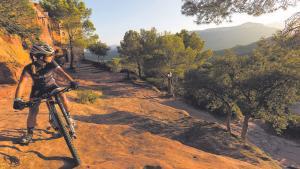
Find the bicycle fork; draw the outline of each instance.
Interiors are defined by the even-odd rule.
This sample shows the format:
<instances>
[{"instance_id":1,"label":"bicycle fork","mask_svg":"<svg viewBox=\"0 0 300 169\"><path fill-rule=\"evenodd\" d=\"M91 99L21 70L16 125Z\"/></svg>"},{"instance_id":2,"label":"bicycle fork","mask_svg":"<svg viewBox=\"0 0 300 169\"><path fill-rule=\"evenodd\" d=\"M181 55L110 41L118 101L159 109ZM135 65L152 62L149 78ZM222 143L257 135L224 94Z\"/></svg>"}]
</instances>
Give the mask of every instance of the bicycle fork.
<instances>
[{"instance_id":1,"label":"bicycle fork","mask_svg":"<svg viewBox=\"0 0 300 169\"><path fill-rule=\"evenodd\" d=\"M76 140L76 134L74 126L71 121L70 118L71 118L69 112L67 112L62 102L60 97L57 95L55 95L55 99L57 104L58 104L65 119L70 130L70 133L71 137L75 138Z\"/></svg>"}]
</instances>

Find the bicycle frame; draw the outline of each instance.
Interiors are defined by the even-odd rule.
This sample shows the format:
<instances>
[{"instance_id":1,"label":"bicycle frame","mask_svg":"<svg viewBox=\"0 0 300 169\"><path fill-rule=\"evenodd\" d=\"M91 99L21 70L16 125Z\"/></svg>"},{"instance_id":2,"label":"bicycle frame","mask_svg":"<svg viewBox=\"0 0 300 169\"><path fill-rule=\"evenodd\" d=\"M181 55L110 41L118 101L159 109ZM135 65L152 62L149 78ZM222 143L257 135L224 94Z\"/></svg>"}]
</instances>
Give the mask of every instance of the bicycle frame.
<instances>
[{"instance_id":1,"label":"bicycle frame","mask_svg":"<svg viewBox=\"0 0 300 169\"><path fill-rule=\"evenodd\" d=\"M49 110L49 117L54 119L52 123L49 119L49 121L51 125L54 129L57 128L64 138L71 153L77 164L80 165L81 161L76 149L72 141L74 137L75 138L76 138L75 131L74 127L70 120L70 116L68 112L66 110L59 95L61 93L66 92L72 90L69 88L64 88L63 90L59 90L59 89L55 90L50 93L47 93L43 96L35 101L32 101L25 103L25 107L29 107L32 106L37 103L46 102L47 105ZM56 109L55 104L58 104L62 114L64 118L62 119L61 114L60 116ZM58 124L56 125L58 126L53 126L53 122Z\"/></svg>"},{"instance_id":2,"label":"bicycle frame","mask_svg":"<svg viewBox=\"0 0 300 169\"><path fill-rule=\"evenodd\" d=\"M70 115L66 110L62 102L61 98L57 95L54 96L57 104L58 104L61 111L63 115L70 130L71 137L74 137L75 135L75 129L73 125L72 123L71 125L70 116Z\"/></svg>"}]
</instances>

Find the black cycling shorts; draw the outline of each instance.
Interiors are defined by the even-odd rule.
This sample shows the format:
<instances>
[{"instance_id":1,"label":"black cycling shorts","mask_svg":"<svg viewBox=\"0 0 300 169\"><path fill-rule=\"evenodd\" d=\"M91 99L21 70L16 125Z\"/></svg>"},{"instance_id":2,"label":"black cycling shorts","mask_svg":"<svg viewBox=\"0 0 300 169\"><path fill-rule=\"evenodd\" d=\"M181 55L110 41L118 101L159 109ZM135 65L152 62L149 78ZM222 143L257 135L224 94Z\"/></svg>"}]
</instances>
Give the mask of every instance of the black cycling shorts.
<instances>
[{"instance_id":1,"label":"black cycling shorts","mask_svg":"<svg viewBox=\"0 0 300 169\"><path fill-rule=\"evenodd\" d=\"M46 93L50 93L52 91L57 88L59 88L59 86L55 84L56 85L47 86L49 87L43 87L33 86L31 91L30 98L30 99L34 98L38 98L42 96L42 95Z\"/></svg>"}]
</instances>

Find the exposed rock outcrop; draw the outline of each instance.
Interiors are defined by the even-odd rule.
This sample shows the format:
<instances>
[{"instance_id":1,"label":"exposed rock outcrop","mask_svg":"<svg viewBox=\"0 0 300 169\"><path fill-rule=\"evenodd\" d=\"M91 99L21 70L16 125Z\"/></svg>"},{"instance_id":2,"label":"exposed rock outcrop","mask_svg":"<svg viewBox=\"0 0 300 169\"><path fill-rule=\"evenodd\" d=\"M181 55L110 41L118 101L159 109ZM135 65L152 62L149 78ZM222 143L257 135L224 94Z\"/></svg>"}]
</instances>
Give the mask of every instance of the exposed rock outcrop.
<instances>
[{"instance_id":1,"label":"exposed rock outcrop","mask_svg":"<svg viewBox=\"0 0 300 169\"><path fill-rule=\"evenodd\" d=\"M24 48L28 47L26 43L21 38L16 35L10 35L5 31L0 29L0 84L12 84L16 83L20 75L21 68L26 64L30 62L28 51ZM36 13L36 18L35 23L40 27L41 31L40 40L54 46L54 41L60 43L62 40L62 31L59 30L59 24L57 27L57 23L55 23L49 18L47 13L43 11L43 9L37 4L33 4L33 8L35 9ZM54 30L58 27L58 31L54 31Z\"/></svg>"},{"instance_id":2,"label":"exposed rock outcrop","mask_svg":"<svg viewBox=\"0 0 300 169\"><path fill-rule=\"evenodd\" d=\"M13 84L17 82L18 77L20 74L20 68L25 64L29 62L29 56L27 51L23 49L21 40L18 36L6 35L3 30L2 32L0 29L0 79L0 83L3 84Z\"/></svg>"}]
</instances>

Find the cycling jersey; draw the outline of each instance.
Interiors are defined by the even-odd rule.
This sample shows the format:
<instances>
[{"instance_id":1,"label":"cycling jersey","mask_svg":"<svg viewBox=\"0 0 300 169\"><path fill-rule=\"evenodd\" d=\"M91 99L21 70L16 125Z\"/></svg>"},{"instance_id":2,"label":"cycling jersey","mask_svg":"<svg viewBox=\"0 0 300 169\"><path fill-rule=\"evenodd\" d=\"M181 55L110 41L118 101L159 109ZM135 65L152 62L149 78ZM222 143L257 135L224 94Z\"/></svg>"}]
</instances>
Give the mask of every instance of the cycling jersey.
<instances>
[{"instance_id":1,"label":"cycling jersey","mask_svg":"<svg viewBox=\"0 0 300 169\"><path fill-rule=\"evenodd\" d=\"M60 87L59 86L55 84L47 87L42 87L44 88L33 86L31 91L30 96L31 100L33 98L40 98L43 94L48 93L49 93L55 89Z\"/></svg>"},{"instance_id":2,"label":"cycling jersey","mask_svg":"<svg viewBox=\"0 0 300 169\"><path fill-rule=\"evenodd\" d=\"M42 94L50 90L52 90L58 87L53 76L54 74L54 70L60 66L53 60L53 61L44 65L40 65L39 63L35 62L27 65L23 70L23 74L27 72L28 73L29 73L33 81L33 84L31 94L30 96L31 98L40 96ZM32 65L34 65L36 71L34 72L36 73L33 72Z\"/></svg>"}]
</instances>

